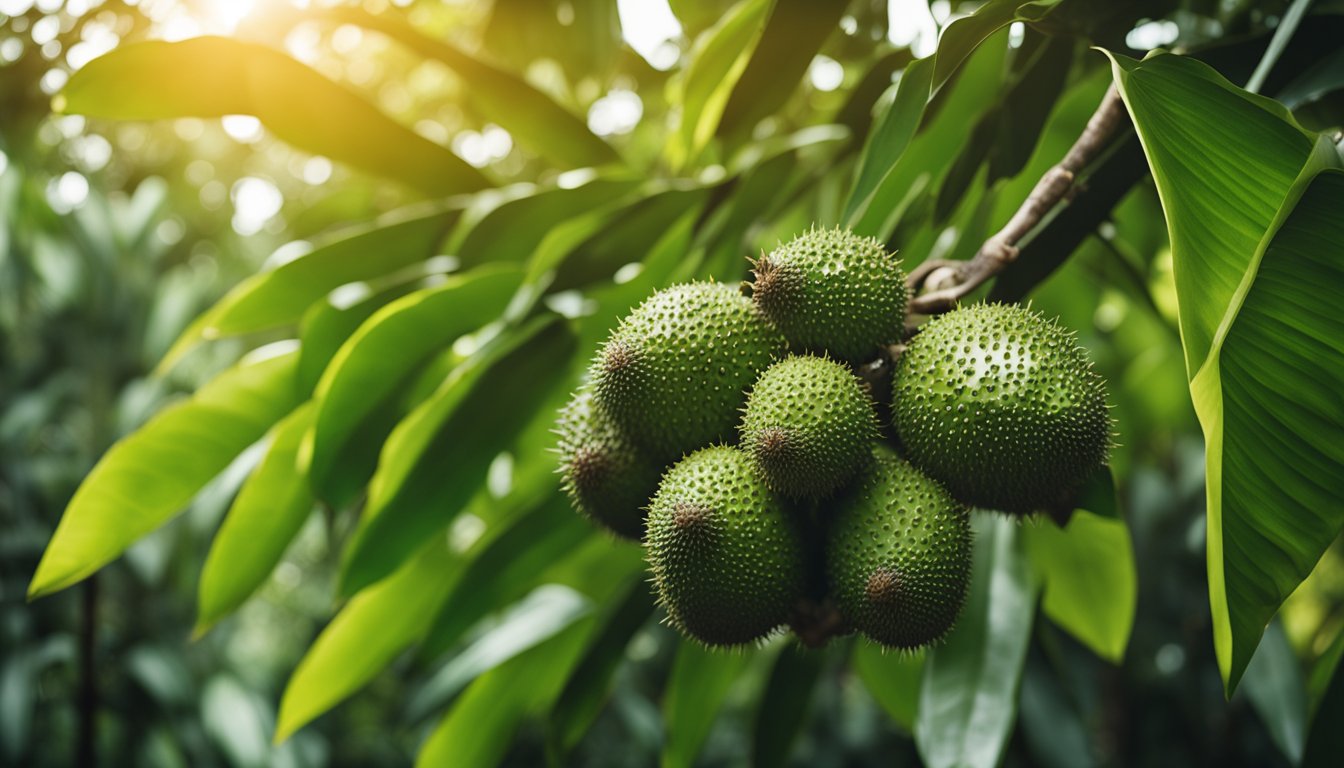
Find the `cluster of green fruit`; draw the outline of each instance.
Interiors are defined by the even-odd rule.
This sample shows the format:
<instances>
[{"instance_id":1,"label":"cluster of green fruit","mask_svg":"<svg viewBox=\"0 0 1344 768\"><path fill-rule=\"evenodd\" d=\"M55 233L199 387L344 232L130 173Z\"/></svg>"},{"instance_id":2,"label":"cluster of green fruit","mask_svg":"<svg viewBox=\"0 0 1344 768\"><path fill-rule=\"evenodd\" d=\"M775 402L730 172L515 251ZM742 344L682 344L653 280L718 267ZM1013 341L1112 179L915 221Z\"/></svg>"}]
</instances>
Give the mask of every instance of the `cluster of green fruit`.
<instances>
[{"instance_id":1,"label":"cluster of green fruit","mask_svg":"<svg viewBox=\"0 0 1344 768\"><path fill-rule=\"evenodd\" d=\"M953 625L964 601L971 561L969 505L1022 514L1064 503L1086 477L1105 462L1110 440L1103 384L1068 331L1015 304L966 307L930 320L899 355L888 394L857 377L854 370L905 336L907 293L899 261L878 242L838 230L812 230L757 261L749 298L735 286L705 282L678 285L654 294L620 323L593 362L588 379L561 414L558 429L564 486L580 511L620 535L643 540L659 599L676 627L707 644L730 645L752 642L787 624L802 633L808 606L832 605L845 631L856 630L884 646L913 649L939 639ZM877 402L891 402L891 424L878 420Z\"/></svg>"}]
</instances>

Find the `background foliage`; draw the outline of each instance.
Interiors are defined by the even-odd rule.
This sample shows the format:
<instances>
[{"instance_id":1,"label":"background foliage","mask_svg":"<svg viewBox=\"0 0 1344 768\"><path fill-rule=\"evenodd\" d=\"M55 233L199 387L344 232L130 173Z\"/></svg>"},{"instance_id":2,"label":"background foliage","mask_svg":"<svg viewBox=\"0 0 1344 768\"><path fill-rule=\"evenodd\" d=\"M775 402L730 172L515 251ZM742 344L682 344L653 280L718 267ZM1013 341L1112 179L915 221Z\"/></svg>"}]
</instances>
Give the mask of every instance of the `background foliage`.
<instances>
[{"instance_id":1,"label":"background foliage","mask_svg":"<svg viewBox=\"0 0 1344 768\"><path fill-rule=\"evenodd\" d=\"M328 4L8 0L0 29L0 382L0 760L7 764L290 765L448 764L829 765L1332 764L1343 686L1344 567L1340 558L1344 356L1336 311L1339 275L1344 8L1330 2L810 2L799 0L611 4L595 0ZM615 542L574 515L556 489L548 428L611 323L656 287L694 277L740 280L750 256L814 224L842 224L884 240L907 260L969 257L1070 146L1113 81L1135 122L1084 173L1085 191L1024 241L1020 257L984 294L1026 301L1075 328L1109 382L1120 433L1111 486L1098 485L1064 528L977 513L976 567L968 610L947 643L921 656L884 655L860 640L808 652L778 640L741 654L709 653L660 625L636 546Z\"/></svg>"}]
</instances>

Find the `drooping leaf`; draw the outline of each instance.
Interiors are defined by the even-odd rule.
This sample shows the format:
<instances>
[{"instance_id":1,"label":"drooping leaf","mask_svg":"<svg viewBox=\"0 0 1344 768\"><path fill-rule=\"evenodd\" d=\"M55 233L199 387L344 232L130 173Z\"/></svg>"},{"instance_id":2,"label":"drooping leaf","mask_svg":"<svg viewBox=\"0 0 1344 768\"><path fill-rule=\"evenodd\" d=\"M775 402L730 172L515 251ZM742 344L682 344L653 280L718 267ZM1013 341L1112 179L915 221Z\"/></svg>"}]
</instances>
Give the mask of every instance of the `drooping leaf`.
<instances>
[{"instance_id":1,"label":"drooping leaf","mask_svg":"<svg viewBox=\"0 0 1344 768\"><path fill-rule=\"evenodd\" d=\"M228 38L203 36L177 42L149 41L126 44L78 69L56 99L59 111L112 119L147 120L180 117L217 117L233 114L255 115L277 137L305 151L339 161L376 175L400 181L437 197L489 187L485 177L446 148L431 142L387 116L354 92L331 81L283 53L263 45ZM322 119L337 114L341 119Z\"/></svg>"},{"instance_id":2,"label":"drooping leaf","mask_svg":"<svg viewBox=\"0 0 1344 768\"><path fill-rule=\"evenodd\" d=\"M594 623L590 617L581 620L550 640L496 668L472 683L430 735L422 747L416 762L417 768L472 768L499 763L520 724L529 717L544 712L559 693L573 666L577 663Z\"/></svg>"},{"instance_id":3,"label":"drooping leaf","mask_svg":"<svg viewBox=\"0 0 1344 768\"><path fill-rule=\"evenodd\" d=\"M422 546L418 554L388 578L362 591L350 600L312 644L289 680L281 701L275 738L277 744L367 683L400 653L423 636L452 582L453 560L445 538L437 537Z\"/></svg>"},{"instance_id":4,"label":"drooping leaf","mask_svg":"<svg viewBox=\"0 0 1344 768\"><path fill-rule=\"evenodd\" d=\"M1049 618L1103 658L1117 664L1122 662L1133 624L1137 600L1137 579L1133 550L1128 529L1123 519L1103 517L1080 508L1073 513L1065 529L1045 522L1024 531L1028 555L1043 587L1042 610Z\"/></svg>"},{"instance_id":5,"label":"drooping leaf","mask_svg":"<svg viewBox=\"0 0 1344 768\"><path fill-rule=\"evenodd\" d=\"M312 403L306 403L295 410L275 427L267 453L258 467L243 485L213 542L200 577L196 634L201 633L242 604L267 578L311 512L314 503L305 472L297 460L300 443L312 423Z\"/></svg>"},{"instance_id":6,"label":"drooping leaf","mask_svg":"<svg viewBox=\"0 0 1344 768\"><path fill-rule=\"evenodd\" d=\"M667 737L664 746L661 761L663 768L684 768L693 765L703 743L731 687L750 659L750 652L732 652L710 649L693 642L683 642L679 645L664 695L663 710Z\"/></svg>"},{"instance_id":7,"label":"drooping leaf","mask_svg":"<svg viewBox=\"0 0 1344 768\"><path fill-rule=\"evenodd\" d=\"M375 412L417 366L461 336L501 315L521 282L521 272L515 268L499 267L451 278L442 285L414 293L379 310L343 345L326 369L315 390L316 411L314 417L310 476L315 489L322 494L340 473L349 471L337 461L348 441L357 435L362 423Z\"/></svg>"},{"instance_id":8,"label":"drooping leaf","mask_svg":"<svg viewBox=\"0 0 1344 768\"><path fill-rule=\"evenodd\" d=\"M777 111L797 88L827 37L838 30L838 24L849 3L838 0L776 0L757 44L724 109L717 131L721 136L749 135L752 128L763 118Z\"/></svg>"},{"instance_id":9,"label":"drooping leaf","mask_svg":"<svg viewBox=\"0 0 1344 768\"><path fill-rule=\"evenodd\" d=\"M912 63L904 71L894 100L875 122L877 126L870 135L860 161L860 170L845 207L844 219L853 225L872 203L873 195L896 166L919 126L930 97L940 89L973 51L996 31L1015 21L1036 20L1045 16L1060 0L1039 0L1032 2L1017 0L990 0L969 16L953 21L943 32L936 52L931 56Z\"/></svg>"},{"instance_id":10,"label":"drooping leaf","mask_svg":"<svg viewBox=\"0 0 1344 768\"><path fill-rule=\"evenodd\" d=\"M29 599L55 592L81 580L122 553L132 543L179 513L199 490L298 404L295 374L298 352L287 345L263 348L207 384L188 399L168 407L135 432L112 446L81 484L66 509L29 586Z\"/></svg>"},{"instance_id":11,"label":"drooping leaf","mask_svg":"<svg viewBox=\"0 0 1344 768\"><path fill-rule=\"evenodd\" d=\"M609 693L615 673L625 657L625 649L636 632L646 623L653 612L654 604L648 584L639 579L628 585L623 596L606 607L598 618L595 635L554 704L548 722L548 749L561 762L580 741L599 714Z\"/></svg>"},{"instance_id":12,"label":"drooping leaf","mask_svg":"<svg viewBox=\"0 0 1344 768\"><path fill-rule=\"evenodd\" d=\"M543 318L516 332L509 331L455 369L434 394L398 425L384 444L378 469L370 484L368 505L343 559L341 587L346 595L386 575L398 566L423 539L448 524L484 482L491 460L508 446L557 384L552 373L568 365L575 350L574 337L566 325L551 318Z\"/></svg>"},{"instance_id":13,"label":"drooping leaf","mask_svg":"<svg viewBox=\"0 0 1344 768\"><path fill-rule=\"evenodd\" d=\"M1307 698L1301 665L1280 623L1272 621L1247 668L1243 679L1242 688L1280 751L1293 766L1302 763L1307 724Z\"/></svg>"},{"instance_id":14,"label":"drooping leaf","mask_svg":"<svg viewBox=\"0 0 1344 768\"><path fill-rule=\"evenodd\" d=\"M908 733L912 733L918 709L925 657L925 652L903 653L885 653L880 646L870 642L858 642L851 656L853 668L865 687L892 720Z\"/></svg>"},{"instance_id":15,"label":"drooping leaf","mask_svg":"<svg viewBox=\"0 0 1344 768\"><path fill-rule=\"evenodd\" d=\"M1092 768L1099 763L1093 754L1088 732L1078 705L1061 681L1061 674L1053 670L1042 653L1034 650L1029 652L1021 684L1019 728L1030 751L1031 764L1043 768Z\"/></svg>"},{"instance_id":16,"label":"drooping leaf","mask_svg":"<svg viewBox=\"0 0 1344 768\"><path fill-rule=\"evenodd\" d=\"M1181 331L1193 403L1205 436L1210 599L1219 667L1228 693L1234 689L1272 615L1310 571L1344 525L1344 409L1337 383L1344 378L1344 329L1335 289L1344 278L1336 247L1344 236L1344 172L1327 169L1341 162L1334 146L1299 129L1280 104L1239 90L1200 62L1164 53L1140 62L1113 55L1114 75L1139 133L1162 200L1172 246Z\"/></svg>"},{"instance_id":17,"label":"drooping leaf","mask_svg":"<svg viewBox=\"0 0 1344 768\"><path fill-rule=\"evenodd\" d=\"M586 167L618 162L619 156L611 146L591 132L584 121L532 86L519 76L472 56L448 43L425 35L396 15L386 13L372 14L356 7L338 6L322 9L310 14L337 23L352 24L379 32L399 42L422 56L441 62L456 73L466 85L464 91L467 102L486 119L503 127L523 145L564 167Z\"/></svg>"},{"instance_id":18,"label":"drooping leaf","mask_svg":"<svg viewBox=\"0 0 1344 768\"><path fill-rule=\"evenodd\" d=\"M824 667L826 655L823 651L803 648L791 642L783 648L776 658L757 710L754 728L752 755L754 766L782 766L786 764L791 750L806 719L813 692Z\"/></svg>"},{"instance_id":19,"label":"drooping leaf","mask_svg":"<svg viewBox=\"0 0 1344 768\"><path fill-rule=\"evenodd\" d=\"M930 768L993 768L999 763L1016 715L1019 684L1032 627L1037 588L1030 571L1017 523L1002 516L976 518L976 542L969 596L956 625L942 644L927 651L914 734L919 753Z\"/></svg>"},{"instance_id":20,"label":"drooping leaf","mask_svg":"<svg viewBox=\"0 0 1344 768\"><path fill-rule=\"evenodd\" d=\"M740 0L717 23L698 38L692 51L675 102L681 110L677 132L667 145L668 160L673 167L679 169L694 160L713 136L735 85L744 72L764 28L766 19L774 0Z\"/></svg>"},{"instance_id":21,"label":"drooping leaf","mask_svg":"<svg viewBox=\"0 0 1344 768\"><path fill-rule=\"evenodd\" d=\"M1340 722L1344 722L1344 662L1344 632L1340 632L1332 645L1318 661L1312 677L1313 682L1320 680L1322 686L1314 707L1301 763L1302 768L1326 768L1333 765L1344 751L1344 730L1339 727Z\"/></svg>"}]
</instances>

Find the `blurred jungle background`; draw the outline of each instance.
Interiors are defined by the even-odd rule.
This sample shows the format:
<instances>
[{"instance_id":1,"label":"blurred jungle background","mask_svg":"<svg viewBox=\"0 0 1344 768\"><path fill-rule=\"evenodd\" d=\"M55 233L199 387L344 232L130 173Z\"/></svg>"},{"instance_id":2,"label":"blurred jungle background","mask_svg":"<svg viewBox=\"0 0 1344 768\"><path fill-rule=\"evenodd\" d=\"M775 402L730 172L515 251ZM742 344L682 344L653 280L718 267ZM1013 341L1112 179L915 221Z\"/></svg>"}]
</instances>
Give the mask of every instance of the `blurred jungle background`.
<instances>
[{"instance_id":1,"label":"blurred jungle background","mask_svg":"<svg viewBox=\"0 0 1344 768\"><path fill-rule=\"evenodd\" d=\"M46 544L80 482L110 445L265 342L301 336L304 351L325 349L309 385L342 341L381 306L466 267L584 245L587 253L549 300L557 314L584 316L598 274L604 290L632 282L613 268L697 249L714 277L737 280L749 256L816 223L836 224L870 132L909 62L935 53L941 31L985 4L944 0L734 3L705 0L369 0L355 5L255 0L0 0L0 765L367 766L411 763L447 711L475 713L455 727L480 737L456 762L601 766L786 764L820 766L919 764L914 740L920 660L881 655L848 640L827 656L800 653L783 642L691 670L684 644L638 599L593 589L552 562L592 575L612 541L535 515L505 532L515 549L489 548L499 518L484 508L518 503L508 443L493 448L481 490L450 528L462 612L384 648L376 624L351 642L338 679L283 744L273 745L280 701L294 672L339 606L342 548L355 526L351 488L311 501L258 584L207 621L198 608L201 572L219 525L266 448L254 445L200 491L186 510L81 584L30 604L25 595ZM1344 622L1344 562L1337 542L1276 618L1230 703L1214 659L1205 560L1204 445L1187 390L1166 226L1154 185L1137 154L1130 179L1098 221L1053 246L1057 272L1029 278L1031 305L1073 327L1108 380L1121 435L1112 463L1135 575L1133 630L1117 652L1099 653L1041 614L1033 618L1022 675L997 690L1006 765L1272 766L1296 764ZM1340 125L1339 6L1248 0L1065 1L1040 23L1007 22L976 49L932 101L914 137L900 190L867 226L908 259L968 256L1070 145L1110 81L1110 68L1092 44L1138 58L1154 47L1198 52L1227 79L1243 85L1291 6L1315 6L1261 92L1291 92L1298 120L1317 131ZM271 318L215 333L193 333L193 321L242 280L354 235L363 258L387 263L318 291L298 314L257 304ZM230 77L259 78L263 47L307 68L371 112L328 112L325 91L306 101L181 108L154 103L156 88L203 100ZM639 619L605 637L612 662L557 742L548 649L625 600ZM66 82L102 55L141 41L217 41L217 36L257 48L205 50L192 66L150 60L87 83L63 105ZM437 612L443 594L387 613L389 632L404 614ZM716 55L755 45L749 64L713 69ZM733 24L765 26L764 37L734 48ZM718 99L717 116L686 127L690 113ZM524 702L507 691L533 685L552 691ZM648 291L613 297L617 316ZM713 86L730 72L731 96ZM411 580L408 594L438 590Z\"/></svg>"}]
</instances>

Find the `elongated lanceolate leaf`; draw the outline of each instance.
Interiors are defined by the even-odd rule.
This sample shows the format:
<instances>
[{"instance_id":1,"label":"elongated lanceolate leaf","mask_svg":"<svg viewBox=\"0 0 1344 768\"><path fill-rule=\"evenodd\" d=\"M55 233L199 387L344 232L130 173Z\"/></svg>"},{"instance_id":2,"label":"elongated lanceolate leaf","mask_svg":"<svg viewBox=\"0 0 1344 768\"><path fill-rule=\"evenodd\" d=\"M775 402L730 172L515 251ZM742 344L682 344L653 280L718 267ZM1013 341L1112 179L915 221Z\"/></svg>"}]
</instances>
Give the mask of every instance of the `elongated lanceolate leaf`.
<instances>
[{"instance_id":1,"label":"elongated lanceolate leaf","mask_svg":"<svg viewBox=\"0 0 1344 768\"><path fill-rule=\"evenodd\" d=\"M383 406L386 399L432 354L447 347L457 338L500 316L522 281L522 271L511 267L499 267L451 278L441 286L415 292L380 309L341 347L320 378L314 397L317 403L313 431L310 475L315 488L321 493L342 470L337 460L348 441L356 437L362 424Z\"/></svg>"},{"instance_id":2,"label":"elongated lanceolate leaf","mask_svg":"<svg viewBox=\"0 0 1344 768\"><path fill-rule=\"evenodd\" d=\"M78 69L58 96L55 105L62 111L112 119L145 120L180 117L218 117L231 114L256 115L273 135L305 151L325 156L379 176L397 180L437 197L489 187L487 179L456 155L391 119L351 90L328 79L281 52L263 45L227 38L204 36L176 42L150 41L124 45Z\"/></svg>"},{"instance_id":3,"label":"elongated lanceolate leaf","mask_svg":"<svg viewBox=\"0 0 1344 768\"><path fill-rule=\"evenodd\" d=\"M859 642L851 657L852 668L869 692L891 719L907 733L913 732L916 715L918 709L925 657L924 652L908 653L887 653L879 645L869 642Z\"/></svg>"},{"instance_id":4,"label":"elongated lanceolate leaf","mask_svg":"<svg viewBox=\"0 0 1344 768\"><path fill-rule=\"evenodd\" d=\"M681 642L679 646L664 696L663 711L667 735L661 759L664 768L685 768L693 764L731 687L750 659L749 652L728 652L708 648L693 642Z\"/></svg>"},{"instance_id":5,"label":"elongated lanceolate leaf","mask_svg":"<svg viewBox=\"0 0 1344 768\"><path fill-rule=\"evenodd\" d=\"M162 525L186 506L198 491L297 405L295 378L298 351L277 346L259 351L204 386L191 397L165 409L138 430L112 446L85 479L70 502L44 554L29 589L29 598L45 595L78 582L121 554L131 543Z\"/></svg>"},{"instance_id":6,"label":"elongated lanceolate leaf","mask_svg":"<svg viewBox=\"0 0 1344 768\"><path fill-rule=\"evenodd\" d=\"M1278 103L1244 92L1198 61L1162 53L1141 62L1112 55L1115 78L1139 134L1163 204L1172 246L1181 333L1194 405L1205 437L1210 598L1218 663L1228 692L1233 691L1272 615L1311 570L1344 523L1344 395L1344 315L1338 310L1344 273L1338 245L1344 241L1344 177L1334 145L1299 128Z\"/></svg>"},{"instance_id":7,"label":"elongated lanceolate leaf","mask_svg":"<svg viewBox=\"0 0 1344 768\"><path fill-rule=\"evenodd\" d=\"M973 569L968 598L959 620L944 642L928 651L914 733L917 747L928 768L993 768L999 763L1016 716L1019 686L1032 626L1037 589L1026 558L1017 522L998 515L977 519Z\"/></svg>"},{"instance_id":8,"label":"elongated lanceolate leaf","mask_svg":"<svg viewBox=\"0 0 1344 768\"><path fill-rule=\"evenodd\" d=\"M211 546L200 578L197 633L201 632L242 604L267 578L312 511L313 501L306 473L297 461L300 444L312 422L311 402L296 409L274 428L270 447L261 463L243 485Z\"/></svg>"}]
</instances>

